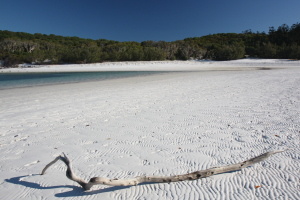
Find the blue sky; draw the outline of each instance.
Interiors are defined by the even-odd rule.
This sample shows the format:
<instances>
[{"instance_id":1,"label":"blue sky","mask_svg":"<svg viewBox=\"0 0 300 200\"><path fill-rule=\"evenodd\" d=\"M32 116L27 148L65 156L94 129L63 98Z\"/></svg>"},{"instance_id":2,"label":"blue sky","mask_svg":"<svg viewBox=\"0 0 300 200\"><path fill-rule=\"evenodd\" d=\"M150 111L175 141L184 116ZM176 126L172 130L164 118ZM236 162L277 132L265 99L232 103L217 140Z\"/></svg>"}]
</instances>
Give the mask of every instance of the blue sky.
<instances>
[{"instance_id":1,"label":"blue sky","mask_svg":"<svg viewBox=\"0 0 300 200\"><path fill-rule=\"evenodd\" d=\"M300 0L180 0L67 0L1 0L0 23L0 30L6 30L18 32L52 34L66 36L75 36L83 38L116 40L119 41L137 41L139 42L149 40L160 41L158 40L171 41L180 40L189 37L198 37L210 34L221 33L240 33L245 30L250 29L261 32L263 31L268 32L270 25L276 28L284 23L290 26L300 21Z\"/></svg>"}]
</instances>

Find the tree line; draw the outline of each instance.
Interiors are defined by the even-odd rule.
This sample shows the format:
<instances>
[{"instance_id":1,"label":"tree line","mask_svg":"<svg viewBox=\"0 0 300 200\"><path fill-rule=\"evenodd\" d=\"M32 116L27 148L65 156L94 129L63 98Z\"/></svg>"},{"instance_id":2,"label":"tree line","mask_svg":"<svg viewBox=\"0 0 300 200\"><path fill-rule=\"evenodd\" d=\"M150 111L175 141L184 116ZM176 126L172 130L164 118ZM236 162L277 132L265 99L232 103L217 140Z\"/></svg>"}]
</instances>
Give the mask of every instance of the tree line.
<instances>
[{"instance_id":1,"label":"tree line","mask_svg":"<svg viewBox=\"0 0 300 200\"><path fill-rule=\"evenodd\" d=\"M77 63L93 63L111 61L138 61L171 60L205 59L218 60L231 60L243 58L246 55L253 57L264 58L273 58L300 59L300 24L297 23L290 26L283 24L276 29L270 26L268 34L261 32L254 33L250 30L243 31L242 33L223 33L191 38L170 42L161 41L123 42L103 39L95 40L76 37L67 37L50 34L51 35L42 34L38 33L32 34L21 32L15 32L4 30L0 32L0 59L5 67L14 66L21 63L50 64Z\"/></svg>"}]
</instances>

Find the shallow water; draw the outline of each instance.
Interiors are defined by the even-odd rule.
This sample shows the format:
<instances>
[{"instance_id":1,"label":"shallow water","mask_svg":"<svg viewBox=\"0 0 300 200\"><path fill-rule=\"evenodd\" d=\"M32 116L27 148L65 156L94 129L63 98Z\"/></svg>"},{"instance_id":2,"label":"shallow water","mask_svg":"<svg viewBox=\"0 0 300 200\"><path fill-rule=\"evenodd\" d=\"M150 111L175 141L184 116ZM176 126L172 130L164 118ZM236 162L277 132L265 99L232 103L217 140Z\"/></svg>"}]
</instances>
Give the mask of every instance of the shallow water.
<instances>
[{"instance_id":1,"label":"shallow water","mask_svg":"<svg viewBox=\"0 0 300 200\"><path fill-rule=\"evenodd\" d=\"M38 86L58 84L73 83L79 82L96 81L119 78L123 78L139 76L144 76L156 74L165 72L145 71L112 71L110 72L68 72L34 73L0 73L0 90L6 89L26 87Z\"/></svg>"}]
</instances>

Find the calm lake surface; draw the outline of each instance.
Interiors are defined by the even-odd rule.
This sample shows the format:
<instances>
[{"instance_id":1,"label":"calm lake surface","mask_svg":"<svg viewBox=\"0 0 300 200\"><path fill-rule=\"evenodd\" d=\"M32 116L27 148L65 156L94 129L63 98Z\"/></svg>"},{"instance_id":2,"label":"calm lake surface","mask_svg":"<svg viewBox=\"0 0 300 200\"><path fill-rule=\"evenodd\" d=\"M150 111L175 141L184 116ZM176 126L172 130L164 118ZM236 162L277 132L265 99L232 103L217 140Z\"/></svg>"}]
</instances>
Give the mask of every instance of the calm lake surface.
<instances>
[{"instance_id":1,"label":"calm lake surface","mask_svg":"<svg viewBox=\"0 0 300 200\"><path fill-rule=\"evenodd\" d=\"M143 71L115 71L111 72L62 72L40 73L0 73L0 90L7 89L15 88L28 87L48 85L59 84L72 83L92 81L99 81L103 80L121 78L125 78L139 76L144 76L162 73L166 73L167 72Z\"/></svg>"}]
</instances>

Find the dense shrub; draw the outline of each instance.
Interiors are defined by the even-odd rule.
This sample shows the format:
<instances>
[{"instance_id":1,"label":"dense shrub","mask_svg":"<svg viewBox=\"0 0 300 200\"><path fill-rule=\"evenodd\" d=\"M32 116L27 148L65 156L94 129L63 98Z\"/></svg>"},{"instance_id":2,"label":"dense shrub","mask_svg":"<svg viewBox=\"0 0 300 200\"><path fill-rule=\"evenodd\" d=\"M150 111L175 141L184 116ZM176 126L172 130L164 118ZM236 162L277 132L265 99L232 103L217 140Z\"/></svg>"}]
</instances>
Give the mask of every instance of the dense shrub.
<instances>
[{"instance_id":1,"label":"dense shrub","mask_svg":"<svg viewBox=\"0 0 300 200\"><path fill-rule=\"evenodd\" d=\"M273 27L269 27L269 33L255 33L250 30L247 30L240 34L234 33L223 33L185 39L172 42L158 41L128 42L123 42L101 39L98 40L84 39L76 37L64 37L51 34L47 35L38 33L34 34L6 31L0 31L0 60L5 60L5 66L13 66L23 62L36 63L42 63L45 61L53 63L90 63L108 61L120 61L161 60L173 60L178 59L182 60L197 59L230 60L243 58L245 55L254 56L262 58L277 58L300 59L300 24L296 23L290 27L284 24L276 29Z\"/></svg>"},{"instance_id":2,"label":"dense shrub","mask_svg":"<svg viewBox=\"0 0 300 200\"><path fill-rule=\"evenodd\" d=\"M4 61L3 66L6 67L17 67L19 63L20 65L22 62L20 58L21 57L16 56L18 55L9 54L8 56L4 58Z\"/></svg>"},{"instance_id":3,"label":"dense shrub","mask_svg":"<svg viewBox=\"0 0 300 200\"><path fill-rule=\"evenodd\" d=\"M241 46L228 45L224 45L219 48L215 50L215 59L218 60L233 60L243 58L245 55L245 47Z\"/></svg>"},{"instance_id":4,"label":"dense shrub","mask_svg":"<svg viewBox=\"0 0 300 200\"><path fill-rule=\"evenodd\" d=\"M257 49L257 53L258 57L263 58L276 58L277 53L278 49L278 46L275 44L273 44L269 42L267 43L263 43L263 44L258 46Z\"/></svg>"}]
</instances>

